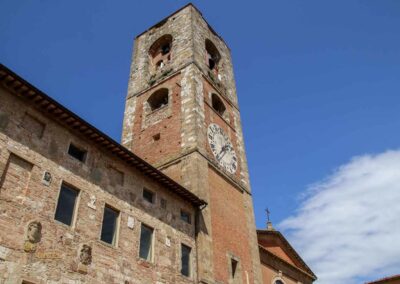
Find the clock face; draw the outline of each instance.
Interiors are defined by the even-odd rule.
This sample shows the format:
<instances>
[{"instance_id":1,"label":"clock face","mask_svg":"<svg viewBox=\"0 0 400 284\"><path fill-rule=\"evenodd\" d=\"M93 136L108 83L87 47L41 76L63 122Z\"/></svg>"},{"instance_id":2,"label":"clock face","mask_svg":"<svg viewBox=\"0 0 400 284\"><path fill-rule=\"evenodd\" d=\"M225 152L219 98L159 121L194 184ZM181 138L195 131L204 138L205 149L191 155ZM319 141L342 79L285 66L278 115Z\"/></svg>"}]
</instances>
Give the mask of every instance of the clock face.
<instances>
[{"instance_id":1,"label":"clock face","mask_svg":"<svg viewBox=\"0 0 400 284\"><path fill-rule=\"evenodd\" d=\"M230 173L233 174L237 171L237 157L234 149L228 137L219 125L213 123L209 125L207 134L210 147L215 158L222 168L223 168Z\"/></svg>"}]
</instances>

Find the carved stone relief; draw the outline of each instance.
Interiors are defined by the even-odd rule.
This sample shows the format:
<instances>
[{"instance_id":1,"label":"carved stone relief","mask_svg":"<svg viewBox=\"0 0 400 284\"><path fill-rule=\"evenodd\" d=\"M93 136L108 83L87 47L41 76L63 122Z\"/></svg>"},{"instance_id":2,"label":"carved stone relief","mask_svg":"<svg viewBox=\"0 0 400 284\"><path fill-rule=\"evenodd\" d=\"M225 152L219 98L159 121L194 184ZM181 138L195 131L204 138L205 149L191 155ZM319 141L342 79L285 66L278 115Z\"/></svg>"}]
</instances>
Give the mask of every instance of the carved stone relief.
<instances>
[{"instance_id":1,"label":"carved stone relief","mask_svg":"<svg viewBox=\"0 0 400 284\"><path fill-rule=\"evenodd\" d=\"M87 204L88 207L95 210L96 208L96 196L92 195L90 198L90 200Z\"/></svg>"},{"instance_id":2,"label":"carved stone relief","mask_svg":"<svg viewBox=\"0 0 400 284\"><path fill-rule=\"evenodd\" d=\"M80 263L84 264L85 265L90 265L92 261L92 248L89 246L85 244L81 248L79 257L80 259Z\"/></svg>"},{"instance_id":3,"label":"carved stone relief","mask_svg":"<svg viewBox=\"0 0 400 284\"><path fill-rule=\"evenodd\" d=\"M24 246L24 251L27 252L34 252L36 249L36 244L40 242L41 241L42 233L42 226L40 222L36 221L33 221L29 223L27 230L26 240Z\"/></svg>"},{"instance_id":4,"label":"carved stone relief","mask_svg":"<svg viewBox=\"0 0 400 284\"><path fill-rule=\"evenodd\" d=\"M52 176L50 172L46 171L45 172L43 176L42 183L47 186L49 186L50 185L52 180Z\"/></svg>"},{"instance_id":5,"label":"carved stone relief","mask_svg":"<svg viewBox=\"0 0 400 284\"><path fill-rule=\"evenodd\" d=\"M79 261L77 269L78 272L83 274L87 274L88 272L88 267L92 262L92 248L88 245L84 244L79 251Z\"/></svg>"}]
</instances>

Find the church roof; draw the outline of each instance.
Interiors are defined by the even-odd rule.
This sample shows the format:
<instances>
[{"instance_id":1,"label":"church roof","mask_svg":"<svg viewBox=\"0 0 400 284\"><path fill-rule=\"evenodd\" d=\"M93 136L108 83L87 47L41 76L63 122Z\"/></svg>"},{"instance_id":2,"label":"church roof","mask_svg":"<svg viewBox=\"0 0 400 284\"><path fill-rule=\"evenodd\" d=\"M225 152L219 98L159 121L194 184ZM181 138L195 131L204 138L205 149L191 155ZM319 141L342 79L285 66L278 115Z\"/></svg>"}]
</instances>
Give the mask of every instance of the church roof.
<instances>
[{"instance_id":1,"label":"church roof","mask_svg":"<svg viewBox=\"0 0 400 284\"><path fill-rule=\"evenodd\" d=\"M266 230L257 230L257 234L260 251L274 257L279 259L282 262L293 267L298 270L299 270L315 280L317 277L286 239L280 232L273 229L268 229ZM269 250L269 246L263 245L263 239L269 239L277 241L277 243L287 255L288 259L283 258L277 254Z\"/></svg>"},{"instance_id":2,"label":"church roof","mask_svg":"<svg viewBox=\"0 0 400 284\"><path fill-rule=\"evenodd\" d=\"M205 201L199 198L194 194L133 153L129 150L105 134L53 99L26 81L2 64L0 64L0 83L14 94L28 102L45 115L60 123L79 135L84 137L93 143L98 145L102 150L123 161L133 167L171 191L178 195L185 200L197 207L208 205Z\"/></svg>"},{"instance_id":3,"label":"church roof","mask_svg":"<svg viewBox=\"0 0 400 284\"><path fill-rule=\"evenodd\" d=\"M396 275L395 275L387 277L377 280L370 282L365 283L367 284L373 284L394 283L400 283L400 274Z\"/></svg>"}]
</instances>

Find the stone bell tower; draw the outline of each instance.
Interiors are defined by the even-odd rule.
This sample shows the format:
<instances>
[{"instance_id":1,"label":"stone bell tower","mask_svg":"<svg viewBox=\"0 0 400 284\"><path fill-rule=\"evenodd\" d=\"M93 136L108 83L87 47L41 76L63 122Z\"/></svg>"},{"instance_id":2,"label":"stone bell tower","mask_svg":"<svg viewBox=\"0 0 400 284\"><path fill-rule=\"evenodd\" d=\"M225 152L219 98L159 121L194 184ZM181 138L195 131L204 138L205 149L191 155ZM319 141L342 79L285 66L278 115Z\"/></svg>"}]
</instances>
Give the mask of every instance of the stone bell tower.
<instances>
[{"instance_id":1,"label":"stone bell tower","mask_svg":"<svg viewBox=\"0 0 400 284\"><path fill-rule=\"evenodd\" d=\"M261 283L260 264L251 193L239 111L230 52L224 41L210 26L196 7L189 4L136 37L124 117L122 144L208 202L208 206L199 212L197 237L198 257L198 283Z\"/></svg>"}]
</instances>

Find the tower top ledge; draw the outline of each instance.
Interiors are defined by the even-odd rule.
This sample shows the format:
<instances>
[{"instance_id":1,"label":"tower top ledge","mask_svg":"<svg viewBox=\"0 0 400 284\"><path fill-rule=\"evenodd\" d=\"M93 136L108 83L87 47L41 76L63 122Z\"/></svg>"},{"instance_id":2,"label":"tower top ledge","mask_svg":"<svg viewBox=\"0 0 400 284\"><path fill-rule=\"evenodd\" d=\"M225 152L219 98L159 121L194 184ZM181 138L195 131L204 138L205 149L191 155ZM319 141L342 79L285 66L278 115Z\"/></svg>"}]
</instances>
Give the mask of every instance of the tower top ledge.
<instances>
[{"instance_id":1,"label":"tower top ledge","mask_svg":"<svg viewBox=\"0 0 400 284\"><path fill-rule=\"evenodd\" d=\"M214 30L204 17L202 13L193 3L189 2L189 3L172 13L157 23L153 25L146 30L139 34L135 37L136 39L138 38L152 29L163 24L165 22L170 18L186 8L191 7L200 15L207 25L210 31L222 41L229 50L230 52L230 49L223 38Z\"/></svg>"}]
</instances>

